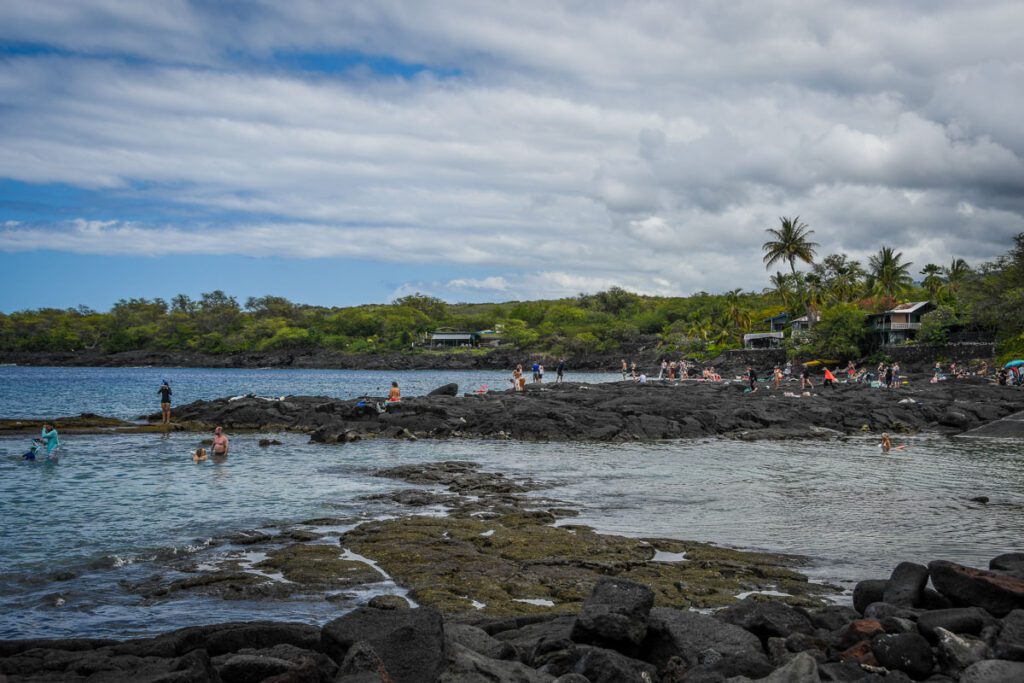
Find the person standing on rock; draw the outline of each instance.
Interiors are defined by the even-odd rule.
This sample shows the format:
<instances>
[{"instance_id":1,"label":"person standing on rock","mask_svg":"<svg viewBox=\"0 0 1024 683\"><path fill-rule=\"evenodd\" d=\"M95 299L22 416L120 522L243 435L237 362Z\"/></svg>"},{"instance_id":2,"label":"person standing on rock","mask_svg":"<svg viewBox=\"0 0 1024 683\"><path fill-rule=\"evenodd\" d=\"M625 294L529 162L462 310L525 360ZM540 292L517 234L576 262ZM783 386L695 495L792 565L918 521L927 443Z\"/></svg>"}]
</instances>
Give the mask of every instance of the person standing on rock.
<instances>
[{"instance_id":1,"label":"person standing on rock","mask_svg":"<svg viewBox=\"0 0 1024 683\"><path fill-rule=\"evenodd\" d=\"M638 376L638 371L636 361L632 361L630 368L631 376L635 382Z\"/></svg>"},{"instance_id":2,"label":"person standing on rock","mask_svg":"<svg viewBox=\"0 0 1024 683\"><path fill-rule=\"evenodd\" d=\"M783 380L783 373L779 366L775 366L773 371L773 375L774 385L776 389L779 389Z\"/></svg>"},{"instance_id":3,"label":"person standing on rock","mask_svg":"<svg viewBox=\"0 0 1024 683\"><path fill-rule=\"evenodd\" d=\"M661 380L667 376L669 367L667 359L663 359L660 366L659 374L658 379Z\"/></svg>"},{"instance_id":4,"label":"person standing on rock","mask_svg":"<svg viewBox=\"0 0 1024 683\"><path fill-rule=\"evenodd\" d=\"M171 420L171 399L172 391L168 382L165 378L157 392L161 398L162 424L165 425L169 425Z\"/></svg>"},{"instance_id":5,"label":"person standing on rock","mask_svg":"<svg viewBox=\"0 0 1024 683\"><path fill-rule=\"evenodd\" d=\"M834 375L828 367L824 367L824 375L823 386L827 386L836 389L836 379Z\"/></svg>"},{"instance_id":6,"label":"person standing on rock","mask_svg":"<svg viewBox=\"0 0 1024 683\"><path fill-rule=\"evenodd\" d=\"M542 363L538 363L537 368L537 383L543 383L544 367Z\"/></svg>"},{"instance_id":7,"label":"person standing on rock","mask_svg":"<svg viewBox=\"0 0 1024 683\"><path fill-rule=\"evenodd\" d=\"M622 380L625 381L627 377L628 371L628 366L626 360L622 358L621 364L621 368Z\"/></svg>"},{"instance_id":8,"label":"person standing on rock","mask_svg":"<svg viewBox=\"0 0 1024 683\"><path fill-rule=\"evenodd\" d=\"M886 366L884 372L884 385L891 389L893 385L893 366Z\"/></svg>"},{"instance_id":9,"label":"person standing on rock","mask_svg":"<svg viewBox=\"0 0 1024 683\"><path fill-rule=\"evenodd\" d=\"M532 383L539 383L539 361L534 361L532 365Z\"/></svg>"},{"instance_id":10,"label":"person standing on rock","mask_svg":"<svg viewBox=\"0 0 1024 683\"><path fill-rule=\"evenodd\" d=\"M566 367L565 358L560 358L556 370L556 383L562 383L564 380L564 374Z\"/></svg>"},{"instance_id":11,"label":"person standing on rock","mask_svg":"<svg viewBox=\"0 0 1024 683\"><path fill-rule=\"evenodd\" d=\"M856 374L856 367L853 361L849 360L847 365L846 372L848 378L848 382L853 382L854 378Z\"/></svg>"},{"instance_id":12,"label":"person standing on rock","mask_svg":"<svg viewBox=\"0 0 1024 683\"><path fill-rule=\"evenodd\" d=\"M223 430L221 426L216 426L212 444L212 451L214 456L219 457L227 457L229 453L229 440L227 436L223 434Z\"/></svg>"},{"instance_id":13,"label":"person standing on rock","mask_svg":"<svg viewBox=\"0 0 1024 683\"><path fill-rule=\"evenodd\" d=\"M894 362L892 366L893 382L892 389L899 389L901 384L901 370L900 366L898 362Z\"/></svg>"},{"instance_id":14,"label":"person standing on rock","mask_svg":"<svg viewBox=\"0 0 1024 683\"><path fill-rule=\"evenodd\" d=\"M749 384L750 393L753 393L757 391L757 382L758 380L756 372L753 369L751 365L748 365L747 370L747 376Z\"/></svg>"},{"instance_id":15,"label":"person standing on rock","mask_svg":"<svg viewBox=\"0 0 1024 683\"><path fill-rule=\"evenodd\" d=\"M811 379L810 370L806 363L803 363L801 371L801 389L802 391L813 387Z\"/></svg>"}]
</instances>

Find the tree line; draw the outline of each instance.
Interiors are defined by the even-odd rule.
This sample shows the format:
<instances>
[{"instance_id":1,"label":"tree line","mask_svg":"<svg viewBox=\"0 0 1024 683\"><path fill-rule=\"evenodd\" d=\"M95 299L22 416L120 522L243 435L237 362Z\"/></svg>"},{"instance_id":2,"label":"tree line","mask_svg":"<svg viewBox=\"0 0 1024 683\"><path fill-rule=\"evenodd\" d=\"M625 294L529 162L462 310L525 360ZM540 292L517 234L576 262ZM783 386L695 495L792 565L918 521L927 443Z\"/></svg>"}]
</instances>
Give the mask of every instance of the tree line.
<instances>
[{"instance_id":1,"label":"tree line","mask_svg":"<svg viewBox=\"0 0 1024 683\"><path fill-rule=\"evenodd\" d=\"M170 299L123 298L105 313L86 308L29 310L0 315L0 351L60 352L193 351L215 354L293 349L328 349L346 353L369 353L383 351L427 352L426 341L436 329L495 330L504 342L522 351L555 354L632 353L644 348L707 358L741 345L743 333L767 330L766 319L784 312L792 318L810 314L817 321L809 335L785 341L793 355L855 358L869 350L866 314L886 310L901 300L932 300L938 308L925 316L918 343L943 343L959 330L974 330L993 337L1005 353L1024 353L1024 232L999 259L973 267L952 256L948 265L926 264L916 270L899 251L884 245L865 265L842 254L828 254L818 260L812 230L797 218L782 218L763 246L765 266L787 263L789 272L776 270L762 291L701 292L687 297L649 297L614 287L606 291L561 299L480 304L450 304L422 293L401 297L388 304L336 307L302 305L277 296L250 297L243 302L219 290L194 299L181 293Z\"/></svg>"}]
</instances>

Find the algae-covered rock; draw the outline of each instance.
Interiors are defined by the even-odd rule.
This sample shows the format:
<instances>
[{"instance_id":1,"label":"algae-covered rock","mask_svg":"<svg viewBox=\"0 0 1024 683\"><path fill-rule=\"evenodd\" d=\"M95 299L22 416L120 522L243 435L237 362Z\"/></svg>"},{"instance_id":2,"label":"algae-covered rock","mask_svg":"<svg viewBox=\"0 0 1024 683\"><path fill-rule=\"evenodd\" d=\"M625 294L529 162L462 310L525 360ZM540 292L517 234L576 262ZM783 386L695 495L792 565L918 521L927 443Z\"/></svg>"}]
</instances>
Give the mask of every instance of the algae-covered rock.
<instances>
[{"instance_id":1,"label":"algae-covered rock","mask_svg":"<svg viewBox=\"0 0 1024 683\"><path fill-rule=\"evenodd\" d=\"M339 547L332 545L298 543L271 551L266 559L255 565L255 568L265 571L278 571L287 581L309 586L342 588L381 580L380 573L364 562L343 559Z\"/></svg>"}]
</instances>

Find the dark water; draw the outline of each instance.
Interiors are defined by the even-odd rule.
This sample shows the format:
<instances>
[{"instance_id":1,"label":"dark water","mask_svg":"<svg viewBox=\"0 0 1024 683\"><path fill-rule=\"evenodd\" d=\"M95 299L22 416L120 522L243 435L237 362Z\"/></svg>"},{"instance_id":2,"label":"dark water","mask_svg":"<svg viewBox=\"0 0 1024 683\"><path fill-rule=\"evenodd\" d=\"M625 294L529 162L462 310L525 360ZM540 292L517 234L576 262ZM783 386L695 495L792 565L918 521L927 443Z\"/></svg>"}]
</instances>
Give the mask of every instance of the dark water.
<instances>
[{"instance_id":1,"label":"dark water","mask_svg":"<svg viewBox=\"0 0 1024 683\"><path fill-rule=\"evenodd\" d=\"M857 438L842 442L749 443L715 440L646 444L533 444L473 441L363 442L341 446L309 444L303 435L277 435L284 445L259 449L254 435L236 435L228 462L196 465L187 457L196 435L68 435L59 464L19 462L25 438L0 438L0 638L57 635L124 635L156 632L185 624L259 617L321 622L353 606L316 599L251 602L192 597L147 605L120 582L138 582L158 574L174 579L174 563L190 556L202 566L225 552L225 546L207 547L209 540L234 532L322 516L373 517L401 512L358 497L406 485L369 476L373 468L444 459L470 459L503 473L556 481L556 488L541 493L579 505L582 517L573 520L606 532L710 541L734 546L803 554L812 557L811 577L846 584L861 578L883 576L900 560L925 561L942 558L979 566L1000 552L1024 550L1024 456L1020 443L917 437L904 454L882 455L874 439ZM111 386L124 388L122 370L91 371L97 395L109 395ZM358 593L354 601L398 589L383 576L381 582ZM193 370L194 376L212 381L223 371ZM990 496L987 506L968 500L977 495ZM437 375L419 379L424 386L437 383ZM290 393L271 385L267 395ZM9 406L5 382L1 402ZM105 394L104 374L112 378Z\"/></svg>"}]
</instances>

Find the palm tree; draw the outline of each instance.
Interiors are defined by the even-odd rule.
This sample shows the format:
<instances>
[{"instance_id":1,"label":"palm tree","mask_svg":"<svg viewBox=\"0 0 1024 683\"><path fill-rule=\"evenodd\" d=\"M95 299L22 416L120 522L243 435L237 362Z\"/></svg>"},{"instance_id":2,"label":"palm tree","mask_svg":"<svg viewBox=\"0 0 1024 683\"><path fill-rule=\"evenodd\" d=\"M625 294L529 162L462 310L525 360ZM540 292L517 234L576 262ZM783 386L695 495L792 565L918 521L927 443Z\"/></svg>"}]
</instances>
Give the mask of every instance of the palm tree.
<instances>
[{"instance_id":1,"label":"palm tree","mask_svg":"<svg viewBox=\"0 0 1024 683\"><path fill-rule=\"evenodd\" d=\"M773 292L777 296L779 301L787 310L791 308L794 296L793 278L788 274L778 271L770 277Z\"/></svg>"},{"instance_id":2,"label":"palm tree","mask_svg":"<svg viewBox=\"0 0 1024 683\"><path fill-rule=\"evenodd\" d=\"M950 267L944 269L947 280L947 287L950 293L954 295L958 292L963 280L973 271L963 258L954 258L951 263Z\"/></svg>"},{"instance_id":3,"label":"palm tree","mask_svg":"<svg viewBox=\"0 0 1024 683\"><path fill-rule=\"evenodd\" d=\"M780 229L769 228L765 230L774 238L764 243L761 248L765 253L763 261L768 268L781 261L788 261L791 267L791 272L795 275L795 260L801 260L808 264L812 262L815 254L815 248L820 245L809 240L814 231L808 229L807 225L800 222L798 215L796 218L780 217Z\"/></svg>"},{"instance_id":4,"label":"palm tree","mask_svg":"<svg viewBox=\"0 0 1024 683\"><path fill-rule=\"evenodd\" d=\"M912 278L908 272L912 262L902 263L902 252L895 252L892 248L883 246L877 254L870 257L869 264L871 271L872 290L877 294L893 299L912 285Z\"/></svg>"},{"instance_id":5,"label":"palm tree","mask_svg":"<svg viewBox=\"0 0 1024 683\"><path fill-rule=\"evenodd\" d=\"M929 263L919 272L926 276L921 283L929 293L930 298L933 302L937 299L938 295L944 284L941 275L945 270L936 264Z\"/></svg>"},{"instance_id":6,"label":"palm tree","mask_svg":"<svg viewBox=\"0 0 1024 683\"><path fill-rule=\"evenodd\" d=\"M741 338L744 330L750 327L751 321L751 314L748 308L744 306L740 298L742 291L741 289L736 289L728 292L724 295L726 308L723 312L724 321L729 324L734 328L737 339Z\"/></svg>"}]
</instances>

